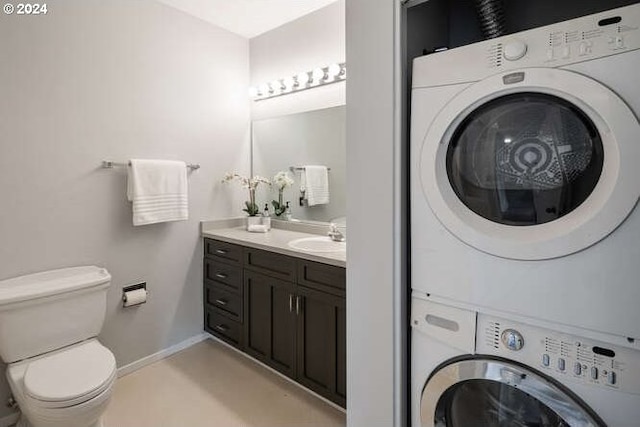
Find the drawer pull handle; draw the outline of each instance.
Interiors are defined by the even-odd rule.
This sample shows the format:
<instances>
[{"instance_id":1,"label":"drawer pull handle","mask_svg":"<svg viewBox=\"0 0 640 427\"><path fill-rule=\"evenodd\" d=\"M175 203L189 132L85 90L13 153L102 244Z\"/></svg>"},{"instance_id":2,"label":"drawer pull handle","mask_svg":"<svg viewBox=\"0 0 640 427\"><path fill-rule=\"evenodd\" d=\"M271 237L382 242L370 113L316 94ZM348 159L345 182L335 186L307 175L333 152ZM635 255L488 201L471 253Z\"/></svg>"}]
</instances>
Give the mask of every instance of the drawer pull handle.
<instances>
[{"instance_id":1,"label":"drawer pull handle","mask_svg":"<svg viewBox=\"0 0 640 427\"><path fill-rule=\"evenodd\" d=\"M296 315L299 315L300 313L300 297L298 296L296 296Z\"/></svg>"},{"instance_id":2,"label":"drawer pull handle","mask_svg":"<svg viewBox=\"0 0 640 427\"><path fill-rule=\"evenodd\" d=\"M289 311L292 312L293 310L293 296L291 293L289 296Z\"/></svg>"},{"instance_id":3,"label":"drawer pull handle","mask_svg":"<svg viewBox=\"0 0 640 427\"><path fill-rule=\"evenodd\" d=\"M223 325L217 325L216 324L215 329L221 332L227 332L229 328Z\"/></svg>"},{"instance_id":4,"label":"drawer pull handle","mask_svg":"<svg viewBox=\"0 0 640 427\"><path fill-rule=\"evenodd\" d=\"M225 250L219 249L218 248L215 252L219 254L225 254L228 252Z\"/></svg>"},{"instance_id":5,"label":"drawer pull handle","mask_svg":"<svg viewBox=\"0 0 640 427\"><path fill-rule=\"evenodd\" d=\"M226 279L228 276L226 274L220 273L216 273L215 276L216 277L220 279Z\"/></svg>"},{"instance_id":6,"label":"drawer pull handle","mask_svg":"<svg viewBox=\"0 0 640 427\"><path fill-rule=\"evenodd\" d=\"M217 299L215 302L220 305L225 306L229 303L226 300L222 299Z\"/></svg>"}]
</instances>

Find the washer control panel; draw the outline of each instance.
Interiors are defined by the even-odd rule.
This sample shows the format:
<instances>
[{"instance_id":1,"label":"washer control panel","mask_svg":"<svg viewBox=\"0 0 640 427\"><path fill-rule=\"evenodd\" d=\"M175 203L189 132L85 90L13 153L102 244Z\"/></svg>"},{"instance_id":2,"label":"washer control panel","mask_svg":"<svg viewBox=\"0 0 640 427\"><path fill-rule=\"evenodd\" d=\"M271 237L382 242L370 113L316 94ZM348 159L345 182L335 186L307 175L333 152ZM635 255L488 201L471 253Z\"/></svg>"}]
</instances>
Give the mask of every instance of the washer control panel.
<instances>
[{"instance_id":1,"label":"washer control panel","mask_svg":"<svg viewBox=\"0 0 640 427\"><path fill-rule=\"evenodd\" d=\"M534 368L554 378L578 381L598 387L613 389L640 395L640 351L625 347L612 345L585 338L495 317L479 314L477 322L476 353L494 355L517 361Z\"/></svg>"}]
</instances>

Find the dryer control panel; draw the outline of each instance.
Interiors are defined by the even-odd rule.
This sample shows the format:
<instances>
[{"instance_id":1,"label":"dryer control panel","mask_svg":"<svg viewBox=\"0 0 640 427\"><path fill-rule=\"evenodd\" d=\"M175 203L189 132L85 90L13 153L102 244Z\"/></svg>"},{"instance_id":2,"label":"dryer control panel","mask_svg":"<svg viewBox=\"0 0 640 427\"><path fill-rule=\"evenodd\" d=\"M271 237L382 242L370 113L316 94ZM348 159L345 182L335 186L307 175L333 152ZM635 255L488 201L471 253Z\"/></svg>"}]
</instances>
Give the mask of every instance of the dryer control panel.
<instances>
[{"instance_id":1,"label":"dryer control panel","mask_svg":"<svg viewBox=\"0 0 640 427\"><path fill-rule=\"evenodd\" d=\"M640 48L640 4L627 6L513 34L417 58L414 61L413 88L438 86L476 81L481 80L494 74L530 67L559 67L614 55L630 52Z\"/></svg>"},{"instance_id":2,"label":"dryer control panel","mask_svg":"<svg viewBox=\"0 0 640 427\"><path fill-rule=\"evenodd\" d=\"M640 351L624 347L616 346L577 336L490 316L479 314L477 320L476 353L499 356L520 362L556 379L576 381L596 386L640 395ZM514 346L514 340L519 344Z\"/></svg>"}]
</instances>

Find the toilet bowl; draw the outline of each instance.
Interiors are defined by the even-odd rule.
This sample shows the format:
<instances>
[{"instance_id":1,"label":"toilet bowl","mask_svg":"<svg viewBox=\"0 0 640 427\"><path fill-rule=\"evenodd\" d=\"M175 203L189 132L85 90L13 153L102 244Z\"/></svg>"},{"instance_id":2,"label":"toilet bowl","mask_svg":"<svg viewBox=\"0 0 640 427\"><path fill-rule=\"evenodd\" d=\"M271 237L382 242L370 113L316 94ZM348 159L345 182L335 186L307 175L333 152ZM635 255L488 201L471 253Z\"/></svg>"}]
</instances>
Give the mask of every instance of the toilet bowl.
<instances>
[{"instance_id":1,"label":"toilet bowl","mask_svg":"<svg viewBox=\"0 0 640 427\"><path fill-rule=\"evenodd\" d=\"M74 267L0 281L0 356L8 365L6 373L9 385L22 413L17 427L101 427L103 414L109 402L113 385L117 376L115 356L95 338L103 325L106 308L106 292L110 282L110 276L106 270L96 267Z\"/></svg>"},{"instance_id":2,"label":"toilet bowl","mask_svg":"<svg viewBox=\"0 0 640 427\"><path fill-rule=\"evenodd\" d=\"M41 356L10 364L7 370L7 378L16 400L24 415L17 427L76 427L99 426L99 420L110 399L112 386L117 376L116 362L113 354L96 340L93 339Z\"/></svg>"}]
</instances>

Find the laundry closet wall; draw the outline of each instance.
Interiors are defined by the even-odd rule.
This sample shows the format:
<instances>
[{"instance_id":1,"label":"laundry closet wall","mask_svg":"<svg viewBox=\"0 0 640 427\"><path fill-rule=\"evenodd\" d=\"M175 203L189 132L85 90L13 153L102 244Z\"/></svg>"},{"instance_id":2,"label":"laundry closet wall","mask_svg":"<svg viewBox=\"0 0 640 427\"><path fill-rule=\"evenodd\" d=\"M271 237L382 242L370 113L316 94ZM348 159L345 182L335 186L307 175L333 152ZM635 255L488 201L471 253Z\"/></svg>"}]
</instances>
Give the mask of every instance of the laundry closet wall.
<instances>
[{"instance_id":1,"label":"laundry closet wall","mask_svg":"<svg viewBox=\"0 0 640 427\"><path fill-rule=\"evenodd\" d=\"M238 186L221 187L220 180L226 170L249 173L249 44L248 40L151 0L72 0L49 3L48 14L39 16L0 15L0 237L0 279L55 268L91 264L107 267L113 276L105 324L100 340L115 353L119 367L167 348L202 333L202 262L199 220L237 215L245 195ZM99 168L102 160L126 161L130 157L176 159L200 164L202 168L189 177L189 221L132 227L131 205L126 199L126 170ZM123 311L120 300L122 286L145 280L150 291L148 304ZM11 412L4 404L10 393L3 374L0 380L0 420Z\"/></svg>"}]
</instances>

